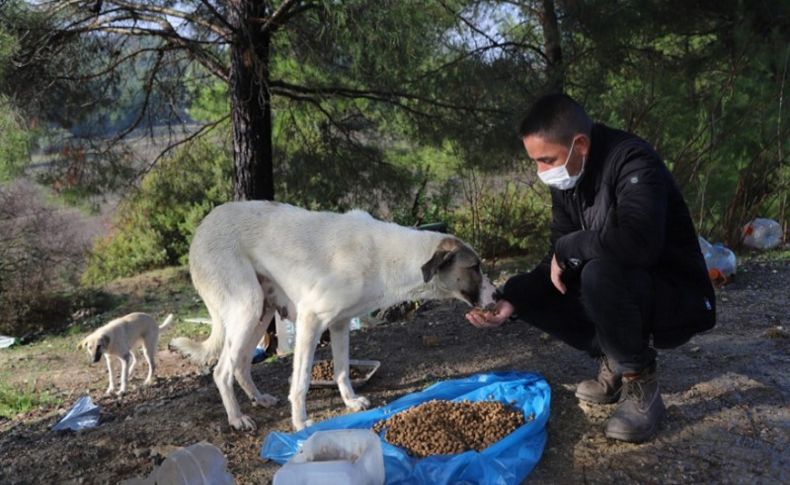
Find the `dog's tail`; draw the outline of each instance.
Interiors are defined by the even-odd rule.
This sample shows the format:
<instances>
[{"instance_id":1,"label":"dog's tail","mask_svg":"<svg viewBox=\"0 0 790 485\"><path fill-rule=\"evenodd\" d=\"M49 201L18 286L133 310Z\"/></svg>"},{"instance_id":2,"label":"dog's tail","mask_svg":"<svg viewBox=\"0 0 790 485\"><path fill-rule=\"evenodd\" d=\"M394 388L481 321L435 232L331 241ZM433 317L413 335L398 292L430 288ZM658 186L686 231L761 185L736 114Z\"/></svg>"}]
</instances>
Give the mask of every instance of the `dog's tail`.
<instances>
[{"instance_id":1,"label":"dog's tail","mask_svg":"<svg viewBox=\"0 0 790 485\"><path fill-rule=\"evenodd\" d=\"M208 366L213 365L217 361L224 342L224 325L219 321L214 320L212 324L212 328L211 333L207 339L201 342L198 342L186 337L180 337L173 339L168 346L183 354L193 362L199 365Z\"/></svg>"},{"instance_id":2,"label":"dog's tail","mask_svg":"<svg viewBox=\"0 0 790 485\"><path fill-rule=\"evenodd\" d=\"M163 329L167 327L173 321L174 317L172 313L170 314L168 314L164 321L159 327L159 329Z\"/></svg>"}]
</instances>

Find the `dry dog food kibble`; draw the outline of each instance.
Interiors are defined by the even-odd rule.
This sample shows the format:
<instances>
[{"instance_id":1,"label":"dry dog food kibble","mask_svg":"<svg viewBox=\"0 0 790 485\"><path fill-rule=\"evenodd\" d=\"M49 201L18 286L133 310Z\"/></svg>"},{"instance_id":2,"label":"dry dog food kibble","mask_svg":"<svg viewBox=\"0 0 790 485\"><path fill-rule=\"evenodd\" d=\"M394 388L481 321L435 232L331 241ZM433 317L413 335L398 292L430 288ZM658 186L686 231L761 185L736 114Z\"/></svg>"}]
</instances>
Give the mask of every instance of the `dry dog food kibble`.
<instances>
[{"instance_id":1,"label":"dry dog food kibble","mask_svg":"<svg viewBox=\"0 0 790 485\"><path fill-rule=\"evenodd\" d=\"M330 381L334 380L334 373L333 362L330 360L323 360L315 363L312 370L312 381ZM364 378L366 376L358 368L351 366L350 369L350 377L352 380Z\"/></svg>"},{"instance_id":2,"label":"dry dog food kibble","mask_svg":"<svg viewBox=\"0 0 790 485\"><path fill-rule=\"evenodd\" d=\"M374 425L373 430L378 433L385 429L384 439L389 443L403 448L410 454L419 458L439 454L455 454L470 450L481 451L506 436L525 423L524 414L500 402L492 401L471 402L467 401L456 402L439 400L432 400L399 413Z\"/></svg>"}]
</instances>

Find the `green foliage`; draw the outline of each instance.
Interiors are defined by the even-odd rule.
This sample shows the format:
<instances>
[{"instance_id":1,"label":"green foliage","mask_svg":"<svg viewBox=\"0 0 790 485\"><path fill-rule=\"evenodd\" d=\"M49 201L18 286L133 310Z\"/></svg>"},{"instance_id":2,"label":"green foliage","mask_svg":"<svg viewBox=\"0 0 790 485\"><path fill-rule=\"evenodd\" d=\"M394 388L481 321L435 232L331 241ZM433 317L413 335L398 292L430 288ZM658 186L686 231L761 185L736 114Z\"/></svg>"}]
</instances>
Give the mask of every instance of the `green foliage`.
<instances>
[{"instance_id":1,"label":"green foliage","mask_svg":"<svg viewBox=\"0 0 790 485\"><path fill-rule=\"evenodd\" d=\"M5 97L0 94L0 182L8 181L21 174L28 163L29 159L30 133L21 126L15 111Z\"/></svg>"},{"instance_id":2,"label":"green foliage","mask_svg":"<svg viewBox=\"0 0 790 485\"><path fill-rule=\"evenodd\" d=\"M203 139L181 147L173 156L162 159L159 165L144 178L139 191L121 204L115 217L113 233L97 242L90 255L87 267L82 278L85 283L100 283L122 276L132 275L153 268L186 263L189 244L197 226L202 219L214 206L230 200L232 193L232 167L227 148L216 140Z\"/></svg>"},{"instance_id":3,"label":"green foliage","mask_svg":"<svg viewBox=\"0 0 790 485\"><path fill-rule=\"evenodd\" d=\"M465 203L450 214L449 223L453 233L473 245L482 256L493 259L528 253L544 253L547 246L550 211L546 201L546 190L536 191L513 182L488 181L489 184L500 183L500 187L495 188L485 183L476 182L474 178L470 178L465 187Z\"/></svg>"},{"instance_id":4,"label":"green foliage","mask_svg":"<svg viewBox=\"0 0 790 485\"><path fill-rule=\"evenodd\" d=\"M39 406L60 404L61 400L45 392L37 392L32 385L22 388L16 388L4 383L0 382L0 418L13 419L18 415L29 411Z\"/></svg>"}]
</instances>

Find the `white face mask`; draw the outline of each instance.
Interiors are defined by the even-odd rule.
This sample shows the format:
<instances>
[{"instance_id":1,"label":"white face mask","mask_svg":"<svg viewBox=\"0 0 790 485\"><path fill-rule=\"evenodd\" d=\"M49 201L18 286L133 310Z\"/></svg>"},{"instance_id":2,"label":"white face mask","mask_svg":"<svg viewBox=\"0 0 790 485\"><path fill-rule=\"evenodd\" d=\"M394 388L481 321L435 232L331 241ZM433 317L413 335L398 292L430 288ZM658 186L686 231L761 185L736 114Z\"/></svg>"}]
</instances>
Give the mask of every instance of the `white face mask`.
<instances>
[{"instance_id":1,"label":"white face mask","mask_svg":"<svg viewBox=\"0 0 790 485\"><path fill-rule=\"evenodd\" d=\"M577 175L571 176L568 172L566 167L572 153L575 142L575 139L574 139L569 150L569 152L565 162L562 166L558 166L542 172L538 172L538 176L543 183L561 190L567 190L574 187L583 173L586 160L586 155L582 161L582 167L580 171Z\"/></svg>"}]
</instances>

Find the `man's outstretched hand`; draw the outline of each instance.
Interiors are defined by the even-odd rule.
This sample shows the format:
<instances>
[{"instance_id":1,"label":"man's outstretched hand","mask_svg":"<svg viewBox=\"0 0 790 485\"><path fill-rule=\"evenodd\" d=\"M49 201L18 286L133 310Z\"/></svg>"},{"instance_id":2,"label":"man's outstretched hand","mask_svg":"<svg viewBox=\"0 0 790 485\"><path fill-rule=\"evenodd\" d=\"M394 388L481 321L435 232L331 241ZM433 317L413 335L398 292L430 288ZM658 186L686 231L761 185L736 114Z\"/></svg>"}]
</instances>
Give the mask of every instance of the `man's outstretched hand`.
<instances>
[{"instance_id":1,"label":"man's outstretched hand","mask_svg":"<svg viewBox=\"0 0 790 485\"><path fill-rule=\"evenodd\" d=\"M491 310L474 309L470 311L465 315L467 320L476 327L481 328L492 328L500 326L503 323L513 314L515 309L512 304L505 300L499 300Z\"/></svg>"},{"instance_id":2,"label":"man's outstretched hand","mask_svg":"<svg viewBox=\"0 0 790 485\"><path fill-rule=\"evenodd\" d=\"M552 282L555 287L560 293L565 294L567 290L565 285L562 280L562 275L563 271L560 267L556 259L556 255L552 256L550 275Z\"/></svg>"}]
</instances>

